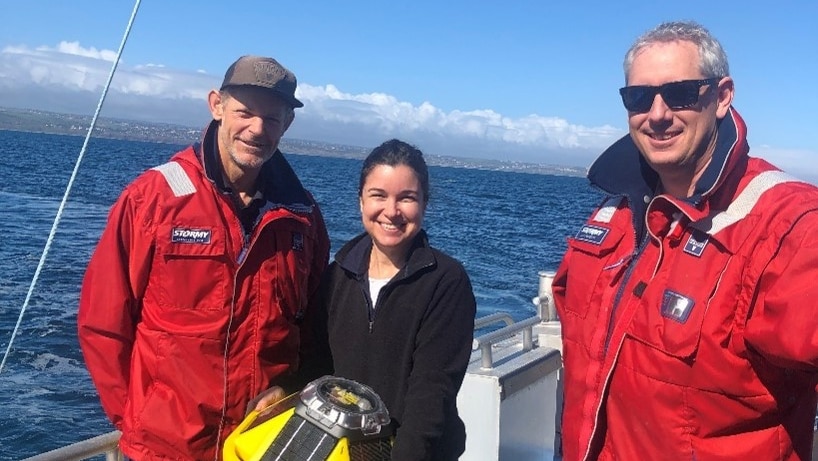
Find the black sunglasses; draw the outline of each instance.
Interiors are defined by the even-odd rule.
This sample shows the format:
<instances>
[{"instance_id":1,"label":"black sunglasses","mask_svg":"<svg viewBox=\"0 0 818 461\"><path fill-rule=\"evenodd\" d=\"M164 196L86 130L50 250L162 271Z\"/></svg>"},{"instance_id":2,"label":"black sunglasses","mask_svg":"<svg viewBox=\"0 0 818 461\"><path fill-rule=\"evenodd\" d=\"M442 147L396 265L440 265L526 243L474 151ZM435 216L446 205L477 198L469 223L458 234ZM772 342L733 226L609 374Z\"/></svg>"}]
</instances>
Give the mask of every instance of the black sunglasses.
<instances>
[{"instance_id":1,"label":"black sunglasses","mask_svg":"<svg viewBox=\"0 0 818 461\"><path fill-rule=\"evenodd\" d=\"M651 108L657 93L661 95L663 100L673 110L688 108L696 104L700 98L699 89L706 85L711 85L718 82L722 78L716 77L699 80L686 80L666 83L660 86L637 85L624 87L619 90L623 103L627 110L631 112L642 113L648 112Z\"/></svg>"}]
</instances>

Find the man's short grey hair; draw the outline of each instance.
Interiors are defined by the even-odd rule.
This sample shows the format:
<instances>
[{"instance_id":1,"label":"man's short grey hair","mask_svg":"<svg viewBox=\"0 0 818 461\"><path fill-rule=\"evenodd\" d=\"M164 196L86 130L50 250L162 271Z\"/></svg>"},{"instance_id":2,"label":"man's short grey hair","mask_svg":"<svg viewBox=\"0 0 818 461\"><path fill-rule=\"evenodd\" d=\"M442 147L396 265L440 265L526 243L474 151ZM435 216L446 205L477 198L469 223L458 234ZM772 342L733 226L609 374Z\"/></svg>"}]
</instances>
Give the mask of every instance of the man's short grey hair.
<instances>
[{"instance_id":1,"label":"man's short grey hair","mask_svg":"<svg viewBox=\"0 0 818 461\"><path fill-rule=\"evenodd\" d=\"M699 68L703 78L724 77L729 75L729 67L727 55L720 43L706 28L693 21L678 21L676 22L665 22L637 38L626 54L623 65L626 83L634 60L637 54L645 48L656 43L664 43L678 41L687 41L693 43L697 47L700 59Z\"/></svg>"}]
</instances>

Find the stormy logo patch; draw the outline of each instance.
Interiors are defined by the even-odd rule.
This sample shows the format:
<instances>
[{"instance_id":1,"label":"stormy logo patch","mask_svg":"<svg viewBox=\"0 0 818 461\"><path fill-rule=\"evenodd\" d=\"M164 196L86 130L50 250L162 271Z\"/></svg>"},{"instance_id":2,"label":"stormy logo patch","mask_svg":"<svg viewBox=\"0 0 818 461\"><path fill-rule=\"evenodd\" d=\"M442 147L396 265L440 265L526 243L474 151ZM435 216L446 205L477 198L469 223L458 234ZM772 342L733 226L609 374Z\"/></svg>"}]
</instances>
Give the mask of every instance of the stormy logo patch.
<instances>
[{"instance_id":1,"label":"stormy logo patch","mask_svg":"<svg viewBox=\"0 0 818 461\"><path fill-rule=\"evenodd\" d=\"M671 290L665 290L662 301L661 312L664 317L674 320L680 323L685 323L689 316L695 303L693 300Z\"/></svg>"},{"instance_id":2,"label":"stormy logo patch","mask_svg":"<svg viewBox=\"0 0 818 461\"><path fill-rule=\"evenodd\" d=\"M576 234L575 239L599 245L602 243L609 232L609 229L603 227L585 224Z\"/></svg>"},{"instance_id":3,"label":"stormy logo patch","mask_svg":"<svg viewBox=\"0 0 818 461\"><path fill-rule=\"evenodd\" d=\"M171 243L201 244L211 244L211 230L207 229L177 228L172 228Z\"/></svg>"}]
</instances>

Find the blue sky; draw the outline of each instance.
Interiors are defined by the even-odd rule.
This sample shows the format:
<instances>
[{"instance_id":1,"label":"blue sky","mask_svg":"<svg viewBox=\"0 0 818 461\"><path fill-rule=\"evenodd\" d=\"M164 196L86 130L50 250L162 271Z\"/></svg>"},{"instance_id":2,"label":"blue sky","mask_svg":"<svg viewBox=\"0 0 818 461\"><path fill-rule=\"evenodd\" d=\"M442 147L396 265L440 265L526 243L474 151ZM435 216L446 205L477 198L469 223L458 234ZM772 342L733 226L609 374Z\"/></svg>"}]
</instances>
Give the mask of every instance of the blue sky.
<instances>
[{"instance_id":1,"label":"blue sky","mask_svg":"<svg viewBox=\"0 0 818 461\"><path fill-rule=\"evenodd\" d=\"M203 96L219 83L228 65L241 54L272 55L296 73L305 105L287 136L371 147L392 135L404 138L432 154L497 158L586 167L608 145L627 132L626 115L616 90L623 84L622 58L632 41L642 32L665 20L693 19L708 27L726 48L736 86L735 106L747 122L752 152L809 179L818 177L818 90L818 0L780 1L772 8L764 2L732 1L643 2L472 1L257 1L225 2L143 0L102 115L201 125L209 119ZM0 104L92 114L134 4L131 0L20 1L0 0L3 22L0 32Z\"/></svg>"}]
</instances>

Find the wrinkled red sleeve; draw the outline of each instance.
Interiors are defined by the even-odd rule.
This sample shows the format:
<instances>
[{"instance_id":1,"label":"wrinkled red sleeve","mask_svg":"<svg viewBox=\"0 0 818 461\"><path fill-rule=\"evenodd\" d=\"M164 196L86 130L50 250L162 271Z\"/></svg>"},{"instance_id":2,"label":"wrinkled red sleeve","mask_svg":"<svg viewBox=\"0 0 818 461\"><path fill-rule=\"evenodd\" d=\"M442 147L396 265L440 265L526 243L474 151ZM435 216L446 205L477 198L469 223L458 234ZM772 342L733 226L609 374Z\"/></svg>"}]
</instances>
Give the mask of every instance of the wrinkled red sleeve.
<instances>
[{"instance_id":1,"label":"wrinkled red sleeve","mask_svg":"<svg viewBox=\"0 0 818 461\"><path fill-rule=\"evenodd\" d=\"M818 230L818 210L803 215L780 239L780 243L772 258L763 269L745 328L744 337L747 344L774 364L781 367L814 371L818 370Z\"/></svg>"},{"instance_id":2,"label":"wrinkled red sleeve","mask_svg":"<svg viewBox=\"0 0 818 461\"><path fill-rule=\"evenodd\" d=\"M102 406L106 414L116 427L120 427L128 393L131 354L138 320L140 316L141 300L147 281L154 246L151 232L146 225L145 213L147 208L133 188L129 186L122 194L109 212L108 221L89 263L82 284L77 321L78 325L78 337L87 368L99 394Z\"/></svg>"}]
</instances>

